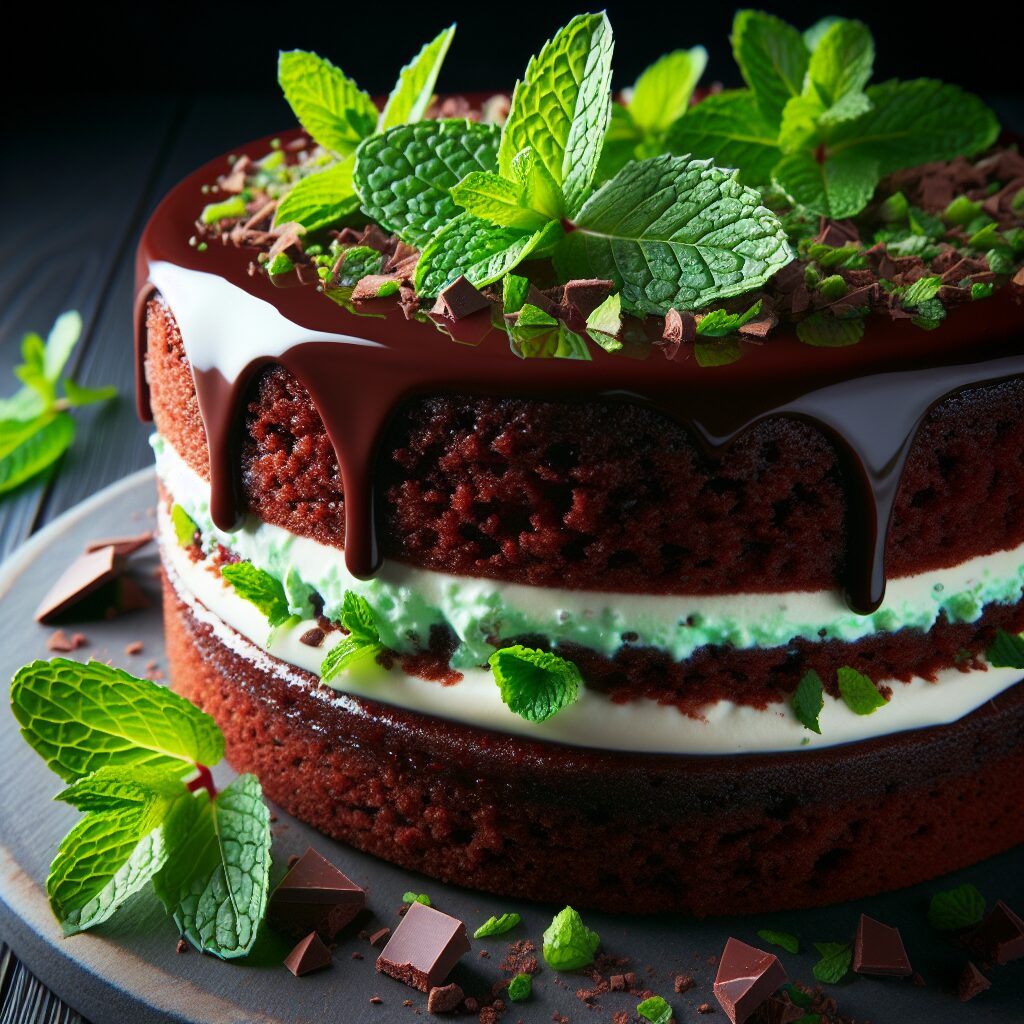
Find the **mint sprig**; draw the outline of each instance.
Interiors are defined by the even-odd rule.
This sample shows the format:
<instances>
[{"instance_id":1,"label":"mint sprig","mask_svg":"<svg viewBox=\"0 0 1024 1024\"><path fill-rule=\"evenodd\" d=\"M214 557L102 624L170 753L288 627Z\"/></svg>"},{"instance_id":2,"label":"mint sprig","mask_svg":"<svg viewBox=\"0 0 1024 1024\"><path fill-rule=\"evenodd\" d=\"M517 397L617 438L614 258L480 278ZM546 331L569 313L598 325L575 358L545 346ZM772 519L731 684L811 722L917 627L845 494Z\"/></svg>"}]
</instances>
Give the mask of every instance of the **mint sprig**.
<instances>
[{"instance_id":1,"label":"mint sprig","mask_svg":"<svg viewBox=\"0 0 1024 1024\"><path fill-rule=\"evenodd\" d=\"M310 232L320 230L351 215L358 209L360 200L353 183L356 149L363 140L402 124L421 121L433 97L435 84L455 32L454 24L427 43L401 72L384 108L379 114L372 98L329 61L313 53L299 50L279 54L278 81L295 115L311 137L329 153L334 162L303 175L282 198L275 213L275 225L297 222Z\"/></svg>"},{"instance_id":2,"label":"mint sprig","mask_svg":"<svg viewBox=\"0 0 1024 1024\"><path fill-rule=\"evenodd\" d=\"M178 804L166 827L172 831L178 856L170 856L155 879L155 890L181 932L196 948L225 960L243 956L252 949L268 898L271 836L269 811L263 801L260 783L254 774L241 775L213 799L202 789L192 800Z\"/></svg>"},{"instance_id":3,"label":"mint sprig","mask_svg":"<svg viewBox=\"0 0 1024 1024\"><path fill-rule=\"evenodd\" d=\"M366 600L351 590L345 592L340 620L348 635L328 651L321 665L320 672L322 682L329 682L344 670L369 667L376 663L376 658L384 649L373 616L373 612Z\"/></svg>"},{"instance_id":4,"label":"mint sprig","mask_svg":"<svg viewBox=\"0 0 1024 1024\"><path fill-rule=\"evenodd\" d=\"M0 496L34 477L55 463L72 444L75 436L75 422L67 410L110 399L116 395L116 388L90 388L77 385L62 375L82 332L82 321L78 312L70 311L58 317L45 341L33 331L24 336L21 349L22 361L13 372L23 385L12 397L0 399ZM63 388L63 396L58 395L58 384Z\"/></svg>"},{"instance_id":5,"label":"mint sprig","mask_svg":"<svg viewBox=\"0 0 1024 1024\"><path fill-rule=\"evenodd\" d=\"M714 157L719 163L737 166L745 182L762 185L772 181L792 202L815 214L836 218L851 217L866 207L882 177L903 168L980 152L994 141L999 131L994 115L979 99L954 86L927 79L869 85L874 63L874 42L868 29L858 21L836 18L821 22L803 35L774 16L745 9L735 16L732 36L734 55L749 90L713 96L686 113L672 128L667 141L675 152Z\"/></svg>"},{"instance_id":6,"label":"mint sprig","mask_svg":"<svg viewBox=\"0 0 1024 1024\"><path fill-rule=\"evenodd\" d=\"M224 738L211 718L184 699L155 684L106 665L57 659L35 662L20 669L11 684L11 705L26 740L60 777L72 784L56 797L86 815L62 840L46 881L50 903L66 934L81 932L103 922L150 881L184 935L200 950L227 959L248 954L266 909L270 858L269 814L255 776L242 776L217 795L209 782L193 793L183 779L198 766L209 769L223 757Z\"/></svg>"},{"instance_id":7,"label":"mint sprig","mask_svg":"<svg viewBox=\"0 0 1024 1024\"><path fill-rule=\"evenodd\" d=\"M775 216L762 205L759 193L739 184L731 173L715 167L710 161L664 156L628 165L587 200L575 220L575 227L555 253L556 266L565 280L573 277L611 279L621 291L624 305L637 312L663 314L671 307L692 309L757 288L792 258L785 231Z\"/></svg>"},{"instance_id":8,"label":"mint sprig","mask_svg":"<svg viewBox=\"0 0 1024 1024\"><path fill-rule=\"evenodd\" d=\"M582 689L582 678L578 669L573 663L548 652L516 645L497 650L491 655L489 662L503 701L513 712L534 723L543 722L578 700Z\"/></svg>"},{"instance_id":9,"label":"mint sprig","mask_svg":"<svg viewBox=\"0 0 1024 1024\"><path fill-rule=\"evenodd\" d=\"M545 962L553 969L559 971L576 970L592 963L600 943L600 936L585 926L578 912L571 907L567 906L555 916L543 935L542 951Z\"/></svg>"}]
</instances>

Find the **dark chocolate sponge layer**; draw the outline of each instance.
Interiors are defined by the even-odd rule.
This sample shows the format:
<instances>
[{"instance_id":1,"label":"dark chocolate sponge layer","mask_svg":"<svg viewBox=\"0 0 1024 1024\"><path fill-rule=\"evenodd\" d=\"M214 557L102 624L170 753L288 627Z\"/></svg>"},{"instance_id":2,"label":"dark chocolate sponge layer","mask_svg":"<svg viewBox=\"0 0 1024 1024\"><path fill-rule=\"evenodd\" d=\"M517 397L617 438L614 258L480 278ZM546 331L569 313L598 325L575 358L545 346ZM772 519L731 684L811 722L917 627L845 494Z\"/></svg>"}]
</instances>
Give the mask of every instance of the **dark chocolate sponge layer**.
<instances>
[{"instance_id":1,"label":"dark chocolate sponge layer","mask_svg":"<svg viewBox=\"0 0 1024 1024\"><path fill-rule=\"evenodd\" d=\"M697 914L748 913L840 902L918 882L983 859L1024 840L1024 808L1018 794L1024 763L1024 685L1016 686L958 723L825 750L765 755L694 757L609 753L571 748L488 732L361 700L321 699L311 675L304 686L291 685L226 648L165 583L166 646L175 688L214 716L225 734L229 760L236 769L257 772L270 799L327 834L407 868L445 880L513 896L619 911L679 911Z\"/></svg>"},{"instance_id":2,"label":"dark chocolate sponge layer","mask_svg":"<svg viewBox=\"0 0 1024 1024\"><path fill-rule=\"evenodd\" d=\"M823 589L837 586L845 557L847 503L841 461L828 438L801 420L777 418L751 430L720 463L707 461L684 430L658 413L635 405L444 396L411 402L394 418L382 447L377 469L384 554L412 564L454 573L535 584L645 593L714 593ZM891 578L943 567L1024 542L1024 381L1017 380L956 395L934 409L917 435L903 477L888 541L887 569ZM246 507L266 521L335 546L344 544L343 496L334 452L306 391L282 368L269 368L253 384L242 445L242 482ZM147 371L156 426L198 473L208 476L206 441L187 360L172 316L159 302L149 302Z\"/></svg>"}]
</instances>

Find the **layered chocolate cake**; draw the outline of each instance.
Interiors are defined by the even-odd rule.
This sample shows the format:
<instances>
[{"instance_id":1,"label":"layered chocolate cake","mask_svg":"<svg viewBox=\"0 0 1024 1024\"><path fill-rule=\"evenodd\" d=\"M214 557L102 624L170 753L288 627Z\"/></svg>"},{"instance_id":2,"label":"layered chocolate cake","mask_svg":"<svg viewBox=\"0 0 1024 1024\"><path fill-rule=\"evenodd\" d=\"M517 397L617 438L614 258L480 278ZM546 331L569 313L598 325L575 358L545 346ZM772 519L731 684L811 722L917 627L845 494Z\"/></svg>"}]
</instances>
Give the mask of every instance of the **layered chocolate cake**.
<instances>
[{"instance_id":1,"label":"layered chocolate cake","mask_svg":"<svg viewBox=\"0 0 1024 1024\"><path fill-rule=\"evenodd\" d=\"M979 100L930 80L869 86L872 48L864 25L833 19L803 35L764 15L740 12L732 41L748 88L690 100L704 51L671 53L612 104L609 25L603 15L577 17L537 54L510 98L433 98L450 29L407 66L382 111L332 64L305 53L282 54L279 79L303 127L212 160L171 191L148 224L138 252L137 332L140 412L154 421L168 652L175 687L218 719L236 769L256 772L271 799L327 834L413 870L497 893L614 909L731 913L822 904L903 886L976 861L1023 840L1024 632L1024 161ZM766 31L791 50L797 81L770 80L755 51ZM859 55L844 78L828 62L838 50ZM762 142L742 147L742 119L756 120Z\"/></svg>"}]
</instances>

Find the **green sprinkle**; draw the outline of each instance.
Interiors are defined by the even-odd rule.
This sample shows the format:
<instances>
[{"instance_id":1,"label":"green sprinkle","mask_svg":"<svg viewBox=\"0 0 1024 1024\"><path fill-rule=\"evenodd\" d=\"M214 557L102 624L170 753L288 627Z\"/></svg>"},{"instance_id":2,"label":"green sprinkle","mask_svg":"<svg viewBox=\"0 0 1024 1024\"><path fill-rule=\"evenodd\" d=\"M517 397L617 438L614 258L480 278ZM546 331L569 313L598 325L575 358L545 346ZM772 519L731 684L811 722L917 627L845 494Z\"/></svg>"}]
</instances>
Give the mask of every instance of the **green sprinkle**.
<instances>
[{"instance_id":1,"label":"green sprinkle","mask_svg":"<svg viewBox=\"0 0 1024 1024\"><path fill-rule=\"evenodd\" d=\"M517 926L521 920L521 916L514 912L491 917L474 932L474 938L480 939L504 934Z\"/></svg>"},{"instance_id":2,"label":"green sprinkle","mask_svg":"<svg viewBox=\"0 0 1024 1024\"><path fill-rule=\"evenodd\" d=\"M428 907L432 906L431 898L425 894L418 894L411 891L407 891L402 898L405 904L419 903Z\"/></svg>"},{"instance_id":3,"label":"green sprinkle","mask_svg":"<svg viewBox=\"0 0 1024 1024\"><path fill-rule=\"evenodd\" d=\"M214 224L222 220L232 218L240 218L246 214L246 208L245 203L241 196L236 195L222 201L209 204L203 208L200 218L203 224Z\"/></svg>"},{"instance_id":4,"label":"green sprinkle","mask_svg":"<svg viewBox=\"0 0 1024 1024\"><path fill-rule=\"evenodd\" d=\"M532 993L532 976L525 973L519 973L510 982L508 986L507 993L510 1000L514 1002L520 1002L529 998Z\"/></svg>"},{"instance_id":5,"label":"green sprinkle","mask_svg":"<svg viewBox=\"0 0 1024 1024\"><path fill-rule=\"evenodd\" d=\"M990 222L982 228L971 235L968 241L969 247L976 249L990 249L1000 244L1002 240L998 225L994 222Z\"/></svg>"},{"instance_id":6,"label":"green sprinkle","mask_svg":"<svg viewBox=\"0 0 1024 1024\"><path fill-rule=\"evenodd\" d=\"M957 226L965 226L982 213L982 203L970 200L967 196L958 196L948 205L942 215L946 223Z\"/></svg>"},{"instance_id":7,"label":"green sprinkle","mask_svg":"<svg viewBox=\"0 0 1024 1024\"><path fill-rule=\"evenodd\" d=\"M846 295L848 288L845 280L839 275L831 275L820 282L817 287L822 296L830 301L838 299Z\"/></svg>"},{"instance_id":8,"label":"green sprinkle","mask_svg":"<svg viewBox=\"0 0 1024 1024\"><path fill-rule=\"evenodd\" d=\"M971 284L970 296L972 300L977 300L987 298L993 294L995 285L991 282L975 282Z\"/></svg>"},{"instance_id":9,"label":"green sprinkle","mask_svg":"<svg viewBox=\"0 0 1024 1024\"><path fill-rule=\"evenodd\" d=\"M291 258L285 252L279 252L272 257L267 265L267 271L272 276L284 275L291 272L294 268L294 264Z\"/></svg>"}]
</instances>

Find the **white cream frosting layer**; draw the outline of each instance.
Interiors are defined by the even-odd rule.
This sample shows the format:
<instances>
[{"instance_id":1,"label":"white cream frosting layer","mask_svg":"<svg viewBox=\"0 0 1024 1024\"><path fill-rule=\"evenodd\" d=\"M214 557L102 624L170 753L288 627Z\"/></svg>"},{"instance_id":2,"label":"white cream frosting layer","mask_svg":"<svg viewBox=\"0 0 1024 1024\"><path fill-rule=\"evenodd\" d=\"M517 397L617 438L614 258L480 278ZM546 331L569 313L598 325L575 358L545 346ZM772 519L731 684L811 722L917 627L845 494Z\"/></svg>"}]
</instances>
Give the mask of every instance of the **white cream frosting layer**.
<instances>
[{"instance_id":1,"label":"white cream frosting layer","mask_svg":"<svg viewBox=\"0 0 1024 1024\"><path fill-rule=\"evenodd\" d=\"M191 469L163 438L153 437L158 473L170 493L200 527L207 551L218 543L284 582L296 614L307 612L309 587L323 597L327 616L338 615L346 590L358 592L370 604L384 644L406 654L416 649L412 636L425 640L432 625L446 624L461 641L451 663L460 670L484 665L494 649L491 638L539 634L554 640L577 642L610 657L627 643L657 648L682 661L706 645L741 648L782 646L796 639L855 641L878 633L909 629L929 630L943 613L950 622L974 622L988 603L1017 603L1024 592L1024 546L975 558L955 567L889 580L883 605L872 615L860 616L850 610L837 592L785 592L718 596L630 594L529 586L423 570L388 560L376 578L364 582L348 573L342 551L249 517L237 532L217 531L209 514L209 485Z\"/></svg>"},{"instance_id":2,"label":"white cream frosting layer","mask_svg":"<svg viewBox=\"0 0 1024 1024\"><path fill-rule=\"evenodd\" d=\"M505 707L490 671L478 668L466 670L461 681L451 686L410 676L398 669L342 673L329 684L344 698L353 695L482 728L583 747L625 751L703 754L780 751L837 745L901 731L956 721L1020 680L1020 670L944 671L934 683L917 678L909 683L891 682L894 694L888 704L867 717L855 714L843 702L827 696L820 717L821 736L804 729L786 702L760 710L723 700L707 707L701 720L645 699L618 705L600 693L584 689L580 700L544 723L530 723ZM278 672L296 686L304 683L288 666L316 674L327 651L342 638L338 633L329 636L321 648L308 647L298 639L317 624L311 619L277 629L268 644L269 623L254 605L237 596L208 561L193 562L176 541L165 509L159 511L160 542L172 584L199 620L209 625L224 645L267 670Z\"/></svg>"}]
</instances>

